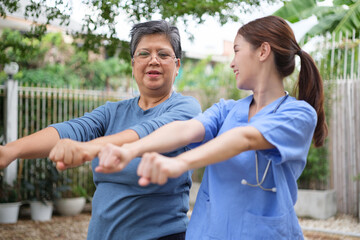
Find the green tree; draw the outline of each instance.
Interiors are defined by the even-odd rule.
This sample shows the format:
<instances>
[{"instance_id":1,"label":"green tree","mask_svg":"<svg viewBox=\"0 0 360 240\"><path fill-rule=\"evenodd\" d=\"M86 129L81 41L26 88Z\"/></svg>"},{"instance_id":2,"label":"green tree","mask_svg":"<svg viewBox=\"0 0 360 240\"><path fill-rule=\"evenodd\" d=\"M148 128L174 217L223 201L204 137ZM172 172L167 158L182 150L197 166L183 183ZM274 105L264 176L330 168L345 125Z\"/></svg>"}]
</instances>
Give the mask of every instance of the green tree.
<instances>
[{"instance_id":1,"label":"green tree","mask_svg":"<svg viewBox=\"0 0 360 240\"><path fill-rule=\"evenodd\" d=\"M84 24L81 31L72 33L75 37L83 39L82 49L97 51L102 45L106 48L108 55L113 56L119 48L124 50L119 53L121 58L128 58L128 47L127 43L118 39L117 36L121 28L117 27L117 17L125 14L132 23L151 19L154 14L158 14L161 18L174 22L182 21L186 23L188 19L192 18L199 23L203 22L206 16L215 17L222 25L230 20L238 20L239 14L250 11L259 6L261 2L275 3L282 0L209 0L207 1L199 0L114 0L110 1L106 0L83 0L87 13L84 19ZM70 22L70 17L73 11L72 1L56 0L52 1L44 0L30 0L25 7L24 17L34 20L34 25L31 32L27 33L28 37L33 37L39 40L46 33L46 24L51 24L57 21L62 25L68 25ZM4 17L8 14L14 13L20 9L22 1L4 0L0 2L0 17ZM44 22L38 21L42 17L46 17ZM10 61L3 58L2 60Z\"/></svg>"},{"instance_id":2,"label":"green tree","mask_svg":"<svg viewBox=\"0 0 360 240\"><path fill-rule=\"evenodd\" d=\"M306 39L318 35L324 35L329 32L337 34L341 32L347 32L351 33L355 29L357 37L360 32L360 1L356 0L333 0L333 6L320 6L317 4L325 0L292 0L284 3L284 6L277 10L273 15L279 16L293 23L306 19L312 16L316 16L318 23L309 30L304 37Z\"/></svg>"},{"instance_id":3,"label":"green tree","mask_svg":"<svg viewBox=\"0 0 360 240\"><path fill-rule=\"evenodd\" d=\"M37 55L39 54L40 50L40 41L34 38L31 38L27 36L22 34L18 31L13 31L9 29L4 29L1 35L0 40L1 38L0 45L0 63L6 63L10 61L15 61L19 63L24 63L33 59Z\"/></svg>"},{"instance_id":4,"label":"green tree","mask_svg":"<svg viewBox=\"0 0 360 240\"><path fill-rule=\"evenodd\" d=\"M116 57L112 57L105 60L90 61L88 52L82 51L76 51L76 48L72 45L65 43L64 39L61 33L48 33L43 36L41 41L34 39L29 39L16 30L5 29L0 39L0 46L8 46L8 42L21 47L23 51L16 47L4 47L7 51L0 54L7 55L13 61L17 62L22 66L19 73L14 76L23 84L32 85L43 85L55 87L62 87L66 86L76 88L90 88L103 89L104 85L108 89L115 89L121 87L128 91L131 75L131 67L130 62ZM0 84L4 83L7 78L5 72L0 72Z\"/></svg>"}]
</instances>

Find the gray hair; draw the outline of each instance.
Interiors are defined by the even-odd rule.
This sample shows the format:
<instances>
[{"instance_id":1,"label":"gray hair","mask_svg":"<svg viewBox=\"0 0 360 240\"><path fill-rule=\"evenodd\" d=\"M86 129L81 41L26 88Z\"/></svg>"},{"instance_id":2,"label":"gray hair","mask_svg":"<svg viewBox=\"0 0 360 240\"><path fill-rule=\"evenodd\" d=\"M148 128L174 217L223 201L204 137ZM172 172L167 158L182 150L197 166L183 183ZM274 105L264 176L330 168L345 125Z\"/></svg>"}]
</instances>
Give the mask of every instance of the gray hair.
<instances>
[{"instance_id":1,"label":"gray hair","mask_svg":"<svg viewBox=\"0 0 360 240\"><path fill-rule=\"evenodd\" d=\"M130 32L131 41L130 42L130 54L132 59L136 49L140 41L144 36L154 34L164 34L168 39L174 51L177 58L181 59L182 53L180 35L177 27L171 25L167 22L163 20L157 21L150 21L134 25Z\"/></svg>"}]
</instances>

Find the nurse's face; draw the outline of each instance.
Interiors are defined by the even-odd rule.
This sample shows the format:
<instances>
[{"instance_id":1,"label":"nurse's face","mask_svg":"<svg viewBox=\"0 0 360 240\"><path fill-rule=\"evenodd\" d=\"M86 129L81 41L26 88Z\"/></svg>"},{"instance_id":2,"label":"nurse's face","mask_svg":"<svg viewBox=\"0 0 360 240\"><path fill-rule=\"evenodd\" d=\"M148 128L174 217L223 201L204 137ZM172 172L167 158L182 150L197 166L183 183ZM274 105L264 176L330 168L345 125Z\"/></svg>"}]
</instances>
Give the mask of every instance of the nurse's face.
<instances>
[{"instance_id":1,"label":"nurse's face","mask_svg":"<svg viewBox=\"0 0 360 240\"><path fill-rule=\"evenodd\" d=\"M233 70L236 76L236 84L239 89L249 90L253 90L256 84L256 76L259 70L258 61L256 55L256 51L253 46L240 35L238 33L234 41L234 50L235 54L230 66Z\"/></svg>"},{"instance_id":2,"label":"nurse's face","mask_svg":"<svg viewBox=\"0 0 360 240\"><path fill-rule=\"evenodd\" d=\"M146 35L142 37L134 53L133 66L133 73L141 94L162 95L170 92L176 76L180 67L180 60L175 57L174 51L169 41L164 34L153 34L151 35Z\"/></svg>"}]
</instances>

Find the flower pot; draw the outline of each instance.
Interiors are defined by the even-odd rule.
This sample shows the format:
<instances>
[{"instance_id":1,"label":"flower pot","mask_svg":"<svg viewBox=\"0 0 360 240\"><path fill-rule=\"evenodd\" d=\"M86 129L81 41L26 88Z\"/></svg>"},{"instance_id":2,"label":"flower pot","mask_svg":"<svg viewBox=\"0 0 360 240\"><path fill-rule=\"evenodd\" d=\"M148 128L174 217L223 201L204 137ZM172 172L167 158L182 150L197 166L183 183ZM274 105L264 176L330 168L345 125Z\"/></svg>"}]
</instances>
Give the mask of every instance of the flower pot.
<instances>
[{"instance_id":1,"label":"flower pot","mask_svg":"<svg viewBox=\"0 0 360 240\"><path fill-rule=\"evenodd\" d=\"M73 216L78 214L81 213L85 206L86 201L85 197L78 197L76 198L65 198L59 199L55 201L55 205L56 209L59 213L60 214L66 216Z\"/></svg>"},{"instance_id":2,"label":"flower pot","mask_svg":"<svg viewBox=\"0 0 360 240\"><path fill-rule=\"evenodd\" d=\"M53 203L50 201L45 201L45 203L38 201L31 201L30 203L31 219L37 221L47 221L51 220L52 216L53 208Z\"/></svg>"},{"instance_id":3,"label":"flower pot","mask_svg":"<svg viewBox=\"0 0 360 240\"><path fill-rule=\"evenodd\" d=\"M312 190L298 189L298 199L295 205L295 211L298 217L310 217L316 219L327 219L334 216L336 214L337 210L336 198L336 194L335 190Z\"/></svg>"},{"instance_id":4,"label":"flower pot","mask_svg":"<svg viewBox=\"0 0 360 240\"><path fill-rule=\"evenodd\" d=\"M20 206L21 206L21 202L16 202L14 203L1 203L0 206L0 223L16 223L18 219Z\"/></svg>"}]
</instances>

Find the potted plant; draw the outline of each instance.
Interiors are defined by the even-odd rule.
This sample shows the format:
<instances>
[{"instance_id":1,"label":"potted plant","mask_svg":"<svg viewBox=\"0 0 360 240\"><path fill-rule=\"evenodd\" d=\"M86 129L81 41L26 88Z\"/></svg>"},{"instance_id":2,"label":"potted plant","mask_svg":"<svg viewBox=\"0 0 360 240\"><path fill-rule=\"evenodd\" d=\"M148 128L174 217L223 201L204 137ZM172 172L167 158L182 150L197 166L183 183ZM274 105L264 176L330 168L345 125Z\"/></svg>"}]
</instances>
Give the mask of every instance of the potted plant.
<instances>
[{"instance_id":1,"label":"potted plant","mask_svg":"<svg viewBox=\"0 0 360 240\"><path fill-rule=\"evenodd\" d=\"M300 217L309 217L317 219L326 219L335 215L337 211L336 194L335 189L328 189L329 168L327 159L327 148L325 147L315 148L311 145L309 152L306 166L298 181L298 198L295 207L296 214Z\"/></svg>"},{"instance_id":2,"label":"potted plant","mask_svg":"<svg viewBox=\"0 0 360 240\"><path fill-rule=\"evenodd\" d=\"M84 209L86 201L87 196L87 192L82 186L76 185L76 178L79 174L79 168L73 168L66 171L59 173L58 177L57 190L59 198L55 202L55 207L58 213L65 216L73 216L79 214Z\"/></svg>"},{"instance_id":3,"label":"potted plant","mask_svg":"<svg viewBox=\"0 0 360 240\"><path fill-rule=\"evenodd\" d=\"M73 216L78 214L82 212L85 206L87 194L85 189L83 187L79 186L69 186L71 187L67 190L61 193L61 198L60 198L55 201L55 205L56 209L59 213L60 214L66 216Z\"/></svg>"},{"instance_id":4,"label":"potted plant","mask_svg":"<svg viewBox=\"0 0 360 240\"><path fill-rule=\"evenodd\" d=\"M18 219L19 213L19 209L21 205L21 198L20 187L16 180L12 186L7 183L3 180L2 175L0 175L0 223L16 223Z\"/></svg>"},{"instance_id":5,"label":"potted plant","mask_svg":"<svg viewBox=\"0 0 360 240\"><path fill-rule=\"evenodd\" d=\"M45 164L33 164L30 169L30 180L25 181L25 188L27 192L27 196L30 202L31 218L36 221L47 221L51 220L52 216L53 208L53 201L59 197L56 184L58 180L59 175L53 163L46 159Z\"/></svg>"}]
</instances>

